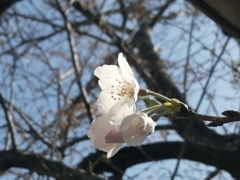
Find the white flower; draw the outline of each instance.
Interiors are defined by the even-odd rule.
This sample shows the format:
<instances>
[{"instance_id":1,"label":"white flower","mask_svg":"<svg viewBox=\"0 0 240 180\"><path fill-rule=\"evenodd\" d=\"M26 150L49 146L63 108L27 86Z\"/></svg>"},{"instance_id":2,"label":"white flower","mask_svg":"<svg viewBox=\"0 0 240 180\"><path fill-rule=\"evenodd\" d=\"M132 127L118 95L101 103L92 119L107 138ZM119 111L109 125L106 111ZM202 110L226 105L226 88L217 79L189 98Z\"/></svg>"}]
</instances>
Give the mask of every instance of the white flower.
<instances>
[{"instance_id":1,"label":"white flower","mask_svg":"<svg viewBox=\"0 0 240 180\"><path fill-rule=\"evenodd\" d=\"M90 126L88 133L88 137L89 137L91 142L94 146L96 148L105 152L107 152L107 157L109 158L113 156L119 151L122 146L124 142L120 135L120 139L117 138L119 138L114 131L115 129L118 130L118 126L115 125L111 122L110 121L109 117L102 115L94 120ZM109 133L109 137L111 133L112 131L114 135L112 139L110 140L110 138L109 139L110 142L106 142L105 138Z\"/></svg>"},{"instance_id":2,"label":"white flower","mask_svg":"<svg viewBox=\"0 0 240 180\"><path fill-rule=\"evenodd\" d=\"M135 108L135 103L137 99L137 95L139 90L139 85L136 79L134 78L132 70L121 52L118 56L118 61L119 67L115 65L104 65L97 68L94 73L99 79L98 83L102 90L98 98L97 102L98 106L98 110L104 115L113 116L123 112L131 114L135 112L136 106Z\"/></svg>"},{"instance_id":3,"label":"white flower","mask_svg":"<svg viewBox=\"0 0 240 180\"><path fill-rule=\"evenodd\" d=\"M149 134L153 133L155 128L156 124L151 118L147 116L147 114L141 112L137 112L122 119L117 121L120 122L121 120L121 124L119 125L114 124L108 116L103 115L99 117L93 121L88 132L88 135L91 140L92 144L98 149L107 152L107 157L109 158L116 154L120 149L124 142L131 146L136 146L141 144ZM117 117L119 116L114 116Z\"/></svg>"},{"instance_id":4,"label":"white flower","mask_svg":"<svg viewBox=\"0 0 240 180\"><path fill-rule=\"evenodd\" d=\"M123 141L125 141L128 145L132 146L136 146L141 144L149 134L153 133L155 128L156 124L150 117L148 117L146 113L138 112L124 118L119 128L120 132L124 133L123 134Z\"/></svg>"}]
</instances>

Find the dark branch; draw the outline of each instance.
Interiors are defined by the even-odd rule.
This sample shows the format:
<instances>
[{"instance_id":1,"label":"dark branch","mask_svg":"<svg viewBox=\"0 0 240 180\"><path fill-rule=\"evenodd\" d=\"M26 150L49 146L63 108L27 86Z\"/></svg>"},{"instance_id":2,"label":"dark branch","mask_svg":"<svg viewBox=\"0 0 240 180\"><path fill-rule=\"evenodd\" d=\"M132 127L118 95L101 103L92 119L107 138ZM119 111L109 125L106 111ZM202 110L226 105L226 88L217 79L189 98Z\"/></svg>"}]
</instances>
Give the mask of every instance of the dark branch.
<instances>
[{"instance_id":1,"label":"dark branch","mask_svg":"<svg viewBox=\"0 0 240 180\"><path fill-rule=\"evenodd\" d=\"M149 25L152 29L159 20L160 19L161 19L163 14L168 7L176 1L174 0L167 0L167 1L163 6L159 7L159 11L158 11L157 15L154 16L149 24Z\"/></svg>"},{"instance_id":2,"label":"dark branch","mask_svg":"<svg viewBox=\"0 0 240 180\"><path fill-rule=\"evenodd\" d=\"M3 172L13 167L18 168L24 168L37 173L40 175L45 175L50 177L59 178L62 180L87 180L85 179L92 180L100 180L102 179L89 174L87 174L78 169L74 169L66 166L60 162L45 159L43 156L36 154L25 154L19 151L0 151L0 172Z\"/></svg>"},{"instance_id":3,"label":"dark branch","mask_svg":"<svg viewBox=\"0 0 240 180\"><path fill-rule=\"evenodd\" d=\"M17 2L22 1L20 0L0 0L0 17L6 10L7 12L7 8L8 9L14 4Z\"/></svg>"},{"instance_id":4,"label":"dark branch","mask_svg":"<svg viewBox=\"0 0 240 180\"><path fill-rule=\"evenodd\" d=\"M11 114L10 114L9 110L6 106L6 102L5 102L1 92L0 93L0 104L3 110L7 123L9 132L10 132L12 147L12 149L17 149L17 146L15 136L15 130L14 125Z\"/></svg>"},{"instance_id":5,"label":"dark branch","mask_svg":"<svg viewBox=\"0 0 240 180\"><path fill-rule=\"evenodd\" d=\"M96 173L102 173L103 171L107 171L116 173L112 166L113 165L124 172L128 168L136 164L147 162L154 160L158 160L177 159L181 151L182 146L186 143L185 151L182 155L182 159L185 159L193 161L201 162L205 164L214 166L218 168L218 169L222 169L227 171L238 180L240 178L240 174L239 170L240 162L238 161L232 161L232 157L239 159L240 157L240 148L232 149L216 148L208 146L198 145L193 143L181 142L165 142L161 143L158 143L146 145L141 146L141 151L137 148L131 147L125 148L119 151L113 158L109 159L108 163L104 161L104 157L102 157L102 161L99 161L97 165L92 169ZM99 152L95 154L92 154L79 164L79 167L83 168L87 168L90 161L94 162L99 156ZM142 152L148 155L150 158L146 157Z\"/></svg>"},{"instance_id":6,"label":"dark branch","mask_svg":"<svg viewBox=\"0 0 240 180\"><path fill-rule=\"evenodd\" d=\"M237 37L235 38L240 38L240 33L239 18L238 18L240 14L239 9L240 2L237 0L228 1L210 0L212 1L204 0L187 0L197 7L210 18L214 21L226 32L232 36Z\"/></svg>"},{"instance_id":7,"label":"dark branch","mask_svg":"<svg viewBox=\"0 0 240 180\"><path fill-rule=\"evenodd\" d=\"M240 112L235 111L231 110L229 110L222 112L222 116L223 115L226 117L221 117L205 115L200 114L193 112L195 111L190 110L185 106L183 105L181 108L181 112L180 112L176 114L178 118L176 119L179 120L189 118L193 120L211 121L212 122L207 125L213 127L221 126L226 123L235 122L236 122L240 121Z\"/></svg>"}]
</instances>

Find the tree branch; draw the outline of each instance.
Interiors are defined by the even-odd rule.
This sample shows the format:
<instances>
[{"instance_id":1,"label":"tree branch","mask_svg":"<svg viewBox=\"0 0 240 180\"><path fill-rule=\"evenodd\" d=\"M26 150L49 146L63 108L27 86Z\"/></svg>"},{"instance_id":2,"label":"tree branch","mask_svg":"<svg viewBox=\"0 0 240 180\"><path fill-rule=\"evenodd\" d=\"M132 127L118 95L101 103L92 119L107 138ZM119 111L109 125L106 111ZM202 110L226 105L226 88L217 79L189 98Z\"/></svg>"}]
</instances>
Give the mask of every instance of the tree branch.
<instances>
[{"instance_id":1,"label":"tree branch","mask_svg":"<svg viewBox=\"0 0 240 180\"><path fill-rule=\"evenodd\" d=\"M76 49L75 41L73 35L73 29L71 24L70 21L68 21L66 13L63 11L58 1L56 0L55 0L57 7L63 18L64 19L65 27L67 34L69 45L71 56L72 63L74 68L76 81L79 89L82 93L83 101L85 105L88 116L90 120L91 121L96 118L93 115L91 108L91 107L88 101L88 97L86 89L83 86L80 80L80 74L78 70L79 64L79 60L78 55ZM74 2L73 0L72 3Z\"/></svg>"},{"instance_id":2,"label":"tree branch","mask_svg":"<svg viewBox=\"0 0 240 180\"><path fill-rule=\"evenodd\" d=\"M150 27L153 28L157 22L161 19L163 14L168 7L176 1L174 0L167 0L165 4L160 7L159 6L159 10L158 13L154 16L149 24Z\"/></svg>"},{"instance_id":3,"label":"tree branch","mask_svg":"<svg viewBox=\"0 0 240 180\"><path fill-rule=\"evenodd\" d=\"M17 149L17 146L15 136L15 131L14 124L12 118L12 117L9 112L8 107L7 109L3 96L2 98L2 94L0 90L0 103L4 112L8 127L9 131L11 136L12 146L13 149Z\"/></svg>"},{"instance_id":4,"label":"tree branch","mask_svg":"<svg viewBox=\"0 0 240 180\"><path fill-rule=\"evenodd\" d=\"M10 8L11 6L17 2L20 2L22 0L1 0L0 3L0 16L2 16L6 10Z\"/></svg>"},{"instance_id":5,"label":"tree branch","mask_svg":"<svg viewBox=\"0 0 240 180\"><path fill-rule=\"evenodd\" d=\"M205 14L219 25L224 31L237 38L240 38L240 28L238 19L239 15L239 9L240 2L237 0L227 1L211 0L187 0L190 2L195 6L198 8Z\"/></svg>"},{"instance_id":6,"label":"tree branch","mask_svg":"<svg viewBox=\"0 0 240 180\"><path fill-rule=\"evenodd\" d=\"M60 162L55 161L46 159L42 156L37 154L25 154L19 151L15 151L13 150L11 151L0 151L0 172L6 171L10 168L14 167L19 168L24 168L37 173L40 175L45 175L50 177L59 178L62 180L87 180L85 179L92 180L100 180L102 179L81 171L80 169L74 169L66 166Z\"/></svg>"},{"instance_id":7,"label":"tree branch","mask_svg":"<svg viewBox=\"0 0 240 180\"><path fill-rule=\"evenodd\" d=\"M187 142L161 142L163 143L158 143L140 146L142 150L152 158L150 159L143 155L142 152L138 148L130 147L125 148L118 152L115 156L111 158L108 162L104 160L104 155L98 163L92 170L96 173L101 173L104 171L113 172L117 171L113 169L111 165L113 164L123 171L125 171L127 168L137 164L151 161L153 159L157 161L159 160L176 159L179 155L181 151L181 147L186 143L185 150L182 155L182 159L185 159L193 161L201 162L205 164L214 166L219 169L223 169L229 172L234 178L239 179L240 175L239 169L240 163L239 161L232 161L232 156L236 159L240 158L240 148L232 149L230 150L222 148L216 148L208 146L199 145L194 143ZM90 161L94 162L99 155L99 153L95 153L90 155L80 163L78 167L87 168Z\"/></svg>"},{"instance_id":8,"label":"tree branch","mask_svg":"<svg viewBox=\"0 0 240 180\"><path fill-rule=\"evenodd\" d=\"M195 112L191 110L187 107L183 105L181 108L180 112L176 114L178 120L189 118L193 120L211 121L212 122L208 124L208 126L213 127L221 126L226 123L233 122L235 122L240 121L240 112L231 110L228 110L220 113L226 117L221 117L205 115L200 114L196 113Z\"/></svg>"}]
</instances>

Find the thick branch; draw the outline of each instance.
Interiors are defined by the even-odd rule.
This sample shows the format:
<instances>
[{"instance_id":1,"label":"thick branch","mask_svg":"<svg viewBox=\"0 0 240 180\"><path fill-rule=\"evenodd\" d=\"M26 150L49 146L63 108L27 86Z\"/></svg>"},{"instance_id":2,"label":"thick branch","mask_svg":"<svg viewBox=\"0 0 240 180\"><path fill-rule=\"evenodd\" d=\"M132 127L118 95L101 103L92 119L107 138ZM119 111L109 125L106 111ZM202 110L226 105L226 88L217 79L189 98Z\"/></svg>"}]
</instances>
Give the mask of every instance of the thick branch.
<instances>
[{"instance_id":1,"label":"thick branch","mask_svg":"<svg viewBox=\"0 0 240 180\"><path fill-rule=\"evenodd\" d=\"M6 104L3 97L2 98L2 94L0 91L0 104L4 112L5 117L7 122L8 128L9 131L11 136L12 146L13 149L17 149L17 146L15 136L15 130L13 121L9 111L7 107L6 108Z\"/></svg>"},{"instance_id":2,"label":"thick branch","mask_svg":"<svg viewBox=\"0 0 240 180\"><path fill-rule=\"evenodd\" d=\"M236 122L240 121L240 112L235 111L231 110L229 110L222 112L222 115L226 116L224 117L211 116L207 115L199 114L193 111L188 109L189 108L183 105L182 104L180 112L176 114L178 116L177 120L186 119L186 118L194 120L211 121L209 122L212 122L207 125L213 127L220 126L224 125L223 124L232 122Z\"/></svg>"},{"instance_id":3,"label":"thick branch","mask_svg":"<svg viewBox=\"0 0 240 180\"><path fill-rule=\"evenodd\" d=\"M123 171L125 171L127 168L140 163L148 162L154 160L161 160L174 159L178 158L183 143L187 143L186 144L185 150L181 158L193 161L201 162L205 164L214 166L220 169L223 169L229 172L233 176L237 179L240 179L240 174L239 170L240 162L238 161L232 161L232 158L239 159L240 157L240 147L233 150L229 150L222 148L217 148L206 146L204 146L192 143L180 142L164 142L162 143L158 143L146 145L141 146L141 151L139 148L135 148L131 147L125 148L118 152L118 154L111 158L107 164L106 161L101 161L94 167L93 171L97 173L101 173L102 171L106 171L115 172L111 165L114 164L114 166ZM79 165L79 167L87 167L90 160L94 162L99 154L92 154ZM144 154L148 154L147 158Z\"/></svg>"},{"instance_id":4,"label":"thick branch","mask_svg":"<svg viewBox=\"0 0 240 180\"><path fill-rule=\"evenodd\" d=\"M231 35L235 37L240 38L240 23L239 19L240 11L239 12L240 1L238 0L233 0L229 1L225 0L187 0L192 3L197 7L210 18L223 28L223 29Z\"/></svg>"},{"instance_id":5,"label":"thick branch","mask_svg":"<svg viewBox=\"0 0 240 180\"><path fill-rule=\"evenodd\" d=\"M1 0L0 3L0 16L8 9L14 4L19 1L21 0Z\"/></svg>"},{"instance_id":6,"label":"thick branch","mask_svg":"<svg viewBox=\"0 0 240 180\"><path fill-rule=\"evenodd\" d=\"M69 167L66 166L60 162L45 159L45 158L40 155L36 154L23 154L22 152L18 151L0 151L0 170L1 172L5 171L10 168L14 167L19 168L24 168L37 173L40 175L45 175L51 177L57 178L61 178L61 180L86 180L84 179L93 180L100 180L100 178L85 173L80 171L79 169L73 169Z\"/></svg>"}]
</instances>

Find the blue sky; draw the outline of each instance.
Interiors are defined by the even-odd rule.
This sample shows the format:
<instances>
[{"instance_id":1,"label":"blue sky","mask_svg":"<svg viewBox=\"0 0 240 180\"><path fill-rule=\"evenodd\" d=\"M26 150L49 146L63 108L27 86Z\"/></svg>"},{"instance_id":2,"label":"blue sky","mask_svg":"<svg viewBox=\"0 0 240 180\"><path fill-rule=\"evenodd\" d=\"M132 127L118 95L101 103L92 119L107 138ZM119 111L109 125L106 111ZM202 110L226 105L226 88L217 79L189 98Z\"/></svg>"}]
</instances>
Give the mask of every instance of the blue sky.
<instances>
[{"instance_id":1,"label":"blue sky","mask_svg":"<svg viewBox=\"0 0 240 180\"><path fill-rule=\"evenodd\" d=\"M184 1L180 0L164 14L167 15L174 11L179 11L179 16L174 20L165 20L163 23L156 25L151 34L152 40L161 58L166 61L169 73L182 92L183 92L183 81L186 58L190 58L187 77L192 83L187 83L188 92L187 95L187 102L191 107L196 108L208 75L211 66L217 59L227 38L215 24L205 16L198 16L193 19L190 15L182 13L185 8ZM75 97L79 92L76 86L70 84L75 75L71 74L61 81L64 93L69 95L69 100L62 96L56 101L57 85L57 74L52 73L53 69L61 75L71 70L72 64L68 60L70 55L65 32L52 37L36 46L33 45L29 46L25 45L15 49L19 53L27 49L27 54L20 58L16 65L20 68L16 71L14 89L14 104L19 107L33 119L35 128L44 127L44 124L52 124L55 120L56 111L60 108L64 108L70 99ZM205 96L199 108L198 112L210 115L220 115L221 112L228 109L240 111L240 93L238 84L233 89L233 84L230 83L232 76L230 69L232 61L240 62L239 57L239 46L235 40L231 39L221 60L218 64L207 88L209 96ZM13 35L19 31L14 18L4 20L0 29L1 34L7 30L10 36L14 37L11 41L13 47L19 43L21 39L34 38L49 34L58 30L62 23L61 16L54 10L50 7L45 5L43 1L28 1L26 0L19 3L14 7L16 11L22 14L32 14L36 19L44 17L55 23L55 27L50 26L46 23L36 22L22 18L17 19L22 29L19 37ZM82 37L76 40L81 65L87 67L81 70L82 74L81 81L85 86L92 77L94 69L103 62L102 58L109 52L116 50L116 47L109 47L105 44L101 43L96 45L94 39ZM176 160L167 160L169 161L152 162L136 166L128 169L124 178L127 179L135 175L139 175L138 178L147 179L156 179L160 177L167 178L175 168ZM2 76L0 76L1 90L5 97L10 98L10 91L6 86L10 84L12 77L10 73L11 65L15 58L10 55L3 55L0 60L1 64L0 69ZM95 150L87 140L76 145L77 151L70 149L66 152L73 155L63 160L69 165L76 165L82 158ZM194 177L207 176L206 171L214 170L213 167L197 164L183 160L179 172L181 175L195 173ZM239 128L238 123L232 123L221 127L213 128L221 134L239 132ZM85 134L89 124L84 119L81 123L82 128L73 129L68 137L80 136ZM90 27L80 27L80 31L86 31L102 38L109 39L97 28L92 26ZM146 142L164 141L161 132L157 132L147 138ZM109 21L118 24L121 20L119 14L104 18ZM103 6L103 10L106 11L118 5L112 1L107 1ZM178 140L182 139L173 131L169 131L168 141ZM0 47L0 54L11 48L8 43L2 43ZM47 147L40 147L40 145L34 145L31 150L34 152L42 152ZM78 14L71 14L68 18L73 19L83 20ZM134 29L136 24L135 20L127 22L128 27ZM17 142L22 143L21 148L25 147L29 144L19 137ZM191 37L188 34L191 22L195 26ZM28 128L18 115L14 116L21 122L23 128ZM170 122L163 118L158 123L163 125ZM192 44L189 52L187 48L189 45L189 37ZM97 47L93 50L88 48L94 45ZM199 167L197 169L190 171L191 167ZM103 1L98 1L98 9ZM222 176L230 178L226 172ZM176 179L189 179L178 176ZM0 34L0 38L5 41L4 36ZM3 149L3 141L1 141L0 148ZM0 129L0 133L4 134L5 130ZM0 121L1 125L5 125L5 121ZM45 135L51 137L51 133L45 133ZM124 34L123 39L130 38ZM11 176L1 176L4 178L11 178ZM0 116L3 120L3 115L1 111ZM194 72L199 76L194 76L192 72ZM53 129L57 130L56 124ZM203 49L204 46L210 49ZM217 56L212 56L214 52ZM48 64L45 60L50 60ZM43 97L48 94L48 98ZM44 120L43 115L47 116ZM95 91L99 93L99 89Z\"/></svg>"}]
</instances>

